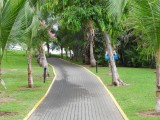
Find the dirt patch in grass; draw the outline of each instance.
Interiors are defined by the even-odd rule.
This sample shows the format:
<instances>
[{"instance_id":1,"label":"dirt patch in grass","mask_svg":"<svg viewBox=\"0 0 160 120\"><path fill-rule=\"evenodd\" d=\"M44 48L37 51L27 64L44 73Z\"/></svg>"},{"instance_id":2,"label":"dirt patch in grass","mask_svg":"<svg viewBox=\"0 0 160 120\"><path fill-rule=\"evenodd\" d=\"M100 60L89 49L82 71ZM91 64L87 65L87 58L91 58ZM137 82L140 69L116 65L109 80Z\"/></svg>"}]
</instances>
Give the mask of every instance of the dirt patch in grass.
<instances>
[{"instance_id":1,"label":"dirt patch in grass","mask_svg":"<svg viewBox=\"0 0 160 120\"><path fill-rule=\"evenodd\" d=\"M147 111L139 112L138 115L148 117L159 117L160 119L160 112L156 112L155 110L151 110Z\"/></svg>"},{"instance_id":2,"label":"dirt patch in grass","mask_svg":"<svg viewBox=\"0 0 160 120\"><path fill-rule=\"evenodd\" d=\"M16 99L8 97L4 97L6 98L0 98L0 103L7 102L15 101Z\"/></svg>"},{"instance_id":3,"label":"dirt patch in grass","mask_svg":"<svg viewBox=\"0 0 160 120\"><path fill-rule=\"evenodd\" d=\"M14 116L19 114L16 112L0 112L0 117L3 116Z\"/></svg>"},{"instance_id":4,"label":"dirt patch in grass","mask_svg":"<svg viewBox=\"0 0 160 120\"><path fill-rule=\"evenodd\" d=\"M33 76L33 78L43 78L43 76L41 75L37 75Z\"/></svg>"},{"instance_id":5,"label":"dirt patch in grass","mask_svg":"<svg viewBox=\"0 0 160 120\"><path fill-rule=\"evenodd\" d=\"M22 90L33 89L42 88L42 86L35 86L32 88L27 87L29 86L19 86L20 90L24 91ZM23 89L23 88L27 88L28 89ZM18 91L19 91L19 90L18 89Z\"/></svg>"},{"instance_id":6,"label":"dirt patch in grass","mask_svg":"<svg viewBox=\"0 0 160 120\"><path fill-rule=\"evenodd\" d=\"M131 84L128 84L120 86L116 86L111 83L107 83L109 84L105 84L106 86L113 87L124 87L131 86Z\"/></svg>"},{"instance_id":7,"label":"dirt patch in grass","mask_svg":"<svg viewBox=\"0 0 160 120\"><path fill-rule=\"evenodd\" d=\"M13 72L18 71L18 69L11 69L9 70Z\"/></svg>"},{"instance_id":8,"label":"dirt patch in grass","mask_svg":"<svg viewBox=\"0 0 160 120\"><path fill-rule=\"evenodd\" d=\"M81 66L88 68L92 66L89 65L83 65Z\"/></svg>"},{"instance_id":9,"label":"dirt patch in grass","mask_svg":"<svg viewBox=\"0 0 160 120\"><path fill-rule=\"evenodd\" d=\"M107 83L109 84L104 84L107 86L115 86L111 83Z\"/></svg>"},{"instance_id":10,"label":"dirt patch in grass","mask_svg":"<svg viewBox=\"0 0 160 120\"><path fill-rule=\"evenodd\" d=\"M43 80L44 76L40 75L42 76L38 75L34 75L36 76L33 76L33 78L42 78ZM54 77L51 76L47 77L49 76L46 77L47 80Z\"/></svg>"}]
</instances>

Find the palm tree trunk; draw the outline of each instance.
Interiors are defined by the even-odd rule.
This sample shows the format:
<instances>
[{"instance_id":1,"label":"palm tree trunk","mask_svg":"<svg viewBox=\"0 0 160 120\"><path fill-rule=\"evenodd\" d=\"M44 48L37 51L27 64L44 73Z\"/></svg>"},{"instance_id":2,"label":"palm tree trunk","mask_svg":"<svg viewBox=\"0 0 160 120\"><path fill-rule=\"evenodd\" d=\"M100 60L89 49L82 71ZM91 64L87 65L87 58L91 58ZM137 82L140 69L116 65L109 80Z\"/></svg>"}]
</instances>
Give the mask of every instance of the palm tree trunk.
<instances>
[{"instance_id":1,"label":"palm tree trunk","mask_svg":"<svg viewBox=\"0 0 160 120\"><path fill-rule=\"evenodd\" d=\"M50 51L49 43L46 43L48 55L49 57L50 55L49 49Z\"/></svg>"},{"instance_id":2,"label":"palm tree trunk","mask_svg":"<svg viewBox=\"0 0 160 120\"><path fill-rule=\"evenodd\" d=\"M94 38L95 34L94 33L93 23L94 22L90 21L88 23L88 34L89 36L88 37L90 45L90 63L92 67L95 67L96 65L96 61L94 57L93 44L94 46Z\"/></svg>"},{"instance_id":3,"label":"palm tree trunk","mask_svg":"<svg viewBox=\"0 0 160 120\"><path fill-rule=\"evenodd\" d=\"M113 55L113 53L110 40L107 34L103 31L102 32L102 33L107 45L109 57L110 57L110 64L112 75L112 84L116 86L122 86L126 84L120 79L116 66Z\"/></svg>"},{"instance_id":4,"label":"palm tree trunk","mask_svg":"<svg viewBox=\"0 0 160 120\"><path fill-rule=\"evenodd\" d=\"M32 73L31 60L31 52L28 48L28 86L29 88L33 88L33 82Z\"/></svg>"},{"instance_id":5,"label":"palm tree trunk","mask_svg":"<svg viewBox=\"0 0 160 120\"><path fill-rule=\"evenodd\" d=\"M157 51L156 62L156 111L159 112L160 112L160 47Z\"/></svg>"}]
</instances>

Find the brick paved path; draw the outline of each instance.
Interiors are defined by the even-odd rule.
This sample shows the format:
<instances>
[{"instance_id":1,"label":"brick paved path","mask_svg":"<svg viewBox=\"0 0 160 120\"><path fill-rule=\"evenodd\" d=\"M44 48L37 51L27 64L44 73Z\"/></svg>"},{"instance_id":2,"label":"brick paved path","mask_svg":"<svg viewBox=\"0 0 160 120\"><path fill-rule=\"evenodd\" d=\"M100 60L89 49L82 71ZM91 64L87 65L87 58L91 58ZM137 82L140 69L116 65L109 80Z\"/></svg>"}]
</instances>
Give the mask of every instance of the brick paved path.
<instances>
[{"instance_id":1,"label":"brick paved path","mask_svg":"<svg viewBox=\"0 0 160 120\"><path fill-rule=\"evenodd\" d=\"M57 76L55 81L48 95L45 99L40 105L33 113L30 117L29 120L123 120L122 116L113 102L111 98L99 81L98 82L97 78L88 72L83 68L75 65L69 64L59 59L55 58L49 58L48 61L49 63L54 65Z\"/></svg>"}]
</instances>

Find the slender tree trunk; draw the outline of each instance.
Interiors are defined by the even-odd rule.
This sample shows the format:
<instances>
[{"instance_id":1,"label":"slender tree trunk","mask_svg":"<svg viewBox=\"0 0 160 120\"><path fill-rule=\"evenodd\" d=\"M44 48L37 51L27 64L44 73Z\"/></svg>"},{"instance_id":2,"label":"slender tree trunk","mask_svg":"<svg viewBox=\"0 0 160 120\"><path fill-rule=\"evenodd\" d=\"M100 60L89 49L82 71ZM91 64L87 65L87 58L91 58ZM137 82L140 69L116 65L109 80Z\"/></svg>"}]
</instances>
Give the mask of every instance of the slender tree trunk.
<instances>
[{"instance_id":1,"label":"slender tree trunk","mask_svg":"<svg viewBox=\"0 0 160 120\"><path fill-rule=\"evenodd\" d=\"M157 50L156 61L156 111L159 112L160 112L160 49Z\"/></svg>"},{"instance_id":2,"label":"slender tree trunk","mask_svg":"<svg viewBox=\"0 0 160 120\"><path fill-rule=\"evenodd\" d=\"M49 57L50 55L49 49L50 51L49 43L46 43L48 55Z\"/></svg>"},{"instance_id":3,"label":"slender tree trunk","mask_svg":"<svg viewBox=\"0 0 160 120\"><path fill-rule=\"evenodd\" d=\"M61 45L61 58L63 58L63 47Z\"/></svg>"},{"instance_id":4,"label":"slender tree trunk","mask_svg":"<svg viewBox=\"0 0 160 120\"><path fill-rule=\"evenodd\" d=\"M43 76L47 76L46 77L48 76L49 78L48 64L45 53L44 44L41 44L39 47L39 55L38 56L39 64L42 68L43 67L45 72L44 72Z\"/></svg>"},{"instance_id":5,"label":"slender tree trunk","mask_svg":"<svg viewBox=\"0 0 160 120\"><path fill-rule=\"evenodd\" d=\"M116 86L122 86L126 84L120 79L116 66L113 56L113 54L110 40L108 35L103 31L102 32L103 36L106 41L107 46L108 50L108 52L110 59L110 64L112 75L112 84Z\"/></svg>"},{"instance_id":6,"label":"slender tree trunk","mask_svg":"<svg viewBox=\"0 0 160 120\"><path fill-rule=\"evenodd\" d=\"M90 63L92 67L95 67L96 65L96 61L94 57L94 53L93 49L94 43L94 37L95 35L93 26L93 22L91 21L89 21L88 24L88 37L90 45Z\"/></svg>"},{"instance_id":7,"label":"slender tree trunk","mask_svg":"<svg viewBox=\"0 0 160 120\"><path fill-rule=\"evenodd\" d=\"M29 88L33 88L33 82L32 73L31 60L31 51L29 49L27 53L28 53L28 86Z\"/></svg>"},{"instance_id":8,"label":"slender tree trunk","mask_svg":"<svg viewBox=\"0 0 160 120\"><path fill-rule=\"evenodd\" d=\"M72 51L73 50L69 50L70 55L70 59L72 59L73 58Z\"/></svg>"},{"instance_id":9,"label":"slender tree trunk","mask_svg":"<svg viewBox=\"0 0 160 120\"><path fill-rule=\"evenodd\" d=\"M66 58L68 58L68 51L69 50L65 49L66 54Z\"/></svg>"},{"instance_id":10,"label":"slender tree trunk","mask_svg":"<svg viewBox=\"0 0 160 120\"><path fill-rule=\"evenodd\" d=\"M85 59L85 64L88 65L90 64L90 48L89 44L85 46L85 57L84 55Z\"/></svg>"}]
</instances>

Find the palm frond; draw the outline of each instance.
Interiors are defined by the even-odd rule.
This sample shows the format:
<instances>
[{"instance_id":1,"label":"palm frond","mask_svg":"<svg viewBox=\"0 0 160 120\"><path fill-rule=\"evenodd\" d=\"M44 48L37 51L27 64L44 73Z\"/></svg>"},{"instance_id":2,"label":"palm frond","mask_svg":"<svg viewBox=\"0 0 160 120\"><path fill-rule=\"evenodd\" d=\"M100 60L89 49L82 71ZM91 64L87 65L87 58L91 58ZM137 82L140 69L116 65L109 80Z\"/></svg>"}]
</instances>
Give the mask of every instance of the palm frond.
<instances>
[{"instance_id":1,"label":"palm frond","mask_svg":"<svg viewBox=\"0 0 160 120\"><path fill-rule=\"evenodd\" d=\"M16 2L13 0L3 0L3 8L1 10L0 25L0 49L1 47L4 52L4 50L6 45L10 34L13 26L17 17L17 16L24 5L26 1L27 0L16 0Z\"/></svg>"},{"instance_id":2,"label":"palm frond","mask_svg":"<svg viewBox=\"0 0 160 120\"><path fill-rule=\"evenodd\" d=\"M109 9L109 14L112 16L116 17L117 19L121 19L122 15L124 14L124 10L128 1L129 0L109 0L109 7L108 5Z\"/></svg>"},{"instance_id":3,"label":"palm frond","mask_svg":"<svg viewBox=\"0 0 160 120\"><path fill-rule=\"evenodd\" d=\"M142 34L143 38L145 43L147 43L147 48L149 48L151 50L156 49L160 47L160 13L160 0L151 0L153 1L147 0L134 0L131 5L131 9L130 16L128 21L128 25L133 28L136 33ZM151 52L153 52L152 50Z\"/></svg>"}]
</instances>

